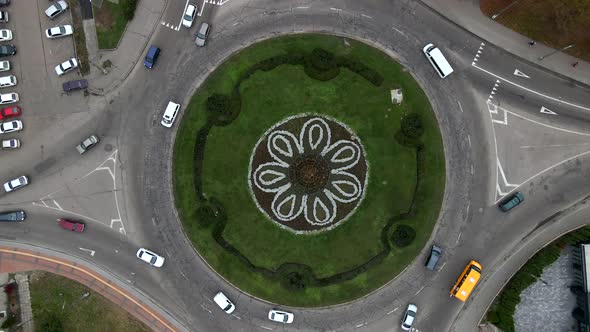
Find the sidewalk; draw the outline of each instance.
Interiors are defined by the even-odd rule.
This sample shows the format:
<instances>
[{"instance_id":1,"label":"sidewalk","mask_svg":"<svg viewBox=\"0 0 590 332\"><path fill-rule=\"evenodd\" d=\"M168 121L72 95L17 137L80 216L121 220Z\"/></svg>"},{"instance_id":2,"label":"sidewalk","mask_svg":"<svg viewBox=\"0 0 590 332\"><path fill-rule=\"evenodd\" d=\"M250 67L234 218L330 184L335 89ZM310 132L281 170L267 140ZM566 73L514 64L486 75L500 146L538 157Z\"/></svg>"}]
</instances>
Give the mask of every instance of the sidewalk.
<instances>
[{"instance_id":1,"label":"sidewalk","mask_svg":"<svg viewBox=\"0 0 590 332\"><path fill-rule=\"evenodd\" d=\"M85 77L89 82L90 88L93 92L100 94L105 94L116 89L119 85L123 83L138 61L142 61L142 56L149 41L153 33L158 26L166 6L167 0L143 0L138 2L133 20L129 22L117 48L110 50L99 50L94 19L84 20L83 22L90 64L90 74ZM103 63L108 60L111 62L110 67L103 69Z\"/></svg>"},{"instance_id":2,"label":"sidewalk","mask_svg":"<svg viewBox=\"0 0 590 332\"><path fill-rule=\"evenodd\" d=\"M509 29L485 16L480 10L479 5L479 0L419 0L424 4L458 25L469 31L482 39L532 63L561 75L585 84L590 86L590 63L578 59L562 52L558 52L541 60L537 60L541 56L545 56L555 50L538 42L533 48L528 45L529 38ZM577 61L580 63L574 68L571 64Z\"/></svg>"}]
</instances>

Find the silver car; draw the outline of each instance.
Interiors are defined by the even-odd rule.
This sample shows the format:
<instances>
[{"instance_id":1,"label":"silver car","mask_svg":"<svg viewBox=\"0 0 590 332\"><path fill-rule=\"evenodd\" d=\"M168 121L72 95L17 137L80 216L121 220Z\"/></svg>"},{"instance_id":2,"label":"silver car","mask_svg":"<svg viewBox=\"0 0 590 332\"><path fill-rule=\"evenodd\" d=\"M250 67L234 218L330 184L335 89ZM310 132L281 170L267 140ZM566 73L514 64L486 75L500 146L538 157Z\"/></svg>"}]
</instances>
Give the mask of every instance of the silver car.
<instances>
[{"instance_id":1,"label":"silver car","mask_svg":"<svg viewBox=\"0 0 590 332\"><path fill-rule=\"evenodd\" d=\"M97 144L98 144L100 140L99 139L96 135L91 135L76 146L77 151L81 154L85 153L87 151Z\"/></svg>"},{"instance_id":2,"label":"silver car","mask_svg":"<svg viewBox=\"0 0 590 332\"><path fill-rule=\"evenodd\" d=\"M196 45L201 47L205 45L210 30L210 26L207 22L203 22L200 27L197 33L195 41Z\"/></svg>"},{"instance_id":3,"label":"silver car","mask_svg":"<svg viewBox=\"0 0 590 332\"><path fill-rule=\"evenodd\" d=\"M28 177L23 175L17 178L4 183L4 188L7 193L23 187L27 185L28 185L29 181L28 182Z\"/></svg>"}]
</instances>

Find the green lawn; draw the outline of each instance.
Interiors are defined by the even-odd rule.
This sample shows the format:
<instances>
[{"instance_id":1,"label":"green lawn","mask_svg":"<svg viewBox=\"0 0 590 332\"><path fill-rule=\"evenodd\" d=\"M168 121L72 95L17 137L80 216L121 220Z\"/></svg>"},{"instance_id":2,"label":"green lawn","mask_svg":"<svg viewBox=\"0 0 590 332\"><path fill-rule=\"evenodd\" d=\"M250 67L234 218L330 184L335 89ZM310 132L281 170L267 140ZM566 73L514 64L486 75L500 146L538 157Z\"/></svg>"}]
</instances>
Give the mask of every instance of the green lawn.
<instances>
[{"instance_id":1,"label":"green lawn","mask_svg":"<svg viewBox=\"0 0 590 332\"><path fill-rule=\"evenodd\" d=\"M176 204L187 233L198 250L217 271L244 291L271 301L295 306L319 306L339 303L357 298L386 283L410 263L425 244L437 219L444 189L444 158L440 133L426 97L411 76L384 54L366 45L350 40L347 47L341 38L313 35L283 37L264 42L244 50L233 57L216 70L195 95L186 109L179 129L175 149L174 180ZM350 219L333 230L314 235L296 235L277 226L258 211L249 193L247 178L250 155L257 141L269 127L288 116L301 113L316 113L335 118L349 126L359 137L365 148L369 165L369 180L364 201ZM416 186L416 156L414 150L400 145L394 140L403 112L411 111L421 113L426 130L423 140L426 144L424 186L428 195L419 198L419 210L413 219L403 222L413 226L418 234L416 240L409 246L402 249L394 248L383 264L364 273L351 280L324 287L309 287L301 292L288 291L276 281L248 271L243 263L220 247L208 232L196 226L195 213L197 199L193 186L193 153L196 131L205 123L204 106L207 97L214 92L229 93L241 73L257 61L293 50L309 51L320 46L338 55L351 55L379 72L386 79L380 87L375 87L363 78L345 69L333 80L322 82L308 78L301 66L283 65L269 72L258 71L241 85L242 109L239 117L227 127L213 127L207 139L203 177L203 189L207 196L221 199L229 218L223 236L255 265L275 270L284 262L302 263L311 267L317 277L326 277L358 266L382 250L380 235L385 224L391 217L407 211ZM404 104L400 107L391 104L389 89L401 86L404 92Z\"/></svg>"},{"instance_id":2,"label":"green lawn","mask_svg":"<svg viewBox=\"0 0 590 332\"><path fill-rule=\"evenodd\" d=\"M124 7L130 5L131 2L137 2L134 0L120 0L118 5L107 0L105 0L100 8L95 8L94 12L98 42L98 47L101 49L111 49L116 48L125 30L128 21L124 14Z\"/></svg>"},{"instance_id":3,"label":"green lawn","mask_svg":"<svg viewBox=\"0 0 590 332\"><path fill-rule=\"evenodd\" d=\"M61 276L45 272L35 272L30 283L30 288L35 330L39 332L57 331L80 332L146 332L150 330L125 311L100 295L90 290L85 286ZM90 296L82 298L83 293L90 291ZM60 321L62 329L57 328Z\"/></svg>"}]
</instances>

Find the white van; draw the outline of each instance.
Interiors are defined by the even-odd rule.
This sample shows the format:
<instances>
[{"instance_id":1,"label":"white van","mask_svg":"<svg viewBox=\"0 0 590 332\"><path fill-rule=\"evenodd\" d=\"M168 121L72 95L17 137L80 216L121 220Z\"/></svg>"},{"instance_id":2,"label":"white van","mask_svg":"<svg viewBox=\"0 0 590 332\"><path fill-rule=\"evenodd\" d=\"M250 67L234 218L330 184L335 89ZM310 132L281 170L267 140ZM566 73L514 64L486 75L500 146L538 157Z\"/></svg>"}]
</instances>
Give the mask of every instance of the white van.
<instances>
[{"instance_id":1,"label":"white van","mask_svg":"<svg viewBox=\"0 0 590 332\"><path fill-rule=\"evenodd\" d=\"M423 48L423 52L433 66L440 77L444 78L453 72L452 68L448 62L439 49L432 44L428 44Z\"/></svg>"},{"instance_id":2,"label":"white van","mask_svg":"<svg viewBox=\"0 0 590 332\"><path fill-rule=\"evenodd\" d=\"M170 101L167 106L163 116L161 122L162 125L168 128L172 127L173 124L178 113L180 109L180 104L175 103L171 101Z\"/></svg>"},{"instance_id":3,"label":"white van","mask_svg":"<svg viewBox=\"0 0 590 332\"><path fill-rule=\"evenodd\" d=\"M0 88L10 87L11 86L15 86L17 83L16 77L14 75L10 75L8 76L0 77Z\"/></svg>"}]
</instances>

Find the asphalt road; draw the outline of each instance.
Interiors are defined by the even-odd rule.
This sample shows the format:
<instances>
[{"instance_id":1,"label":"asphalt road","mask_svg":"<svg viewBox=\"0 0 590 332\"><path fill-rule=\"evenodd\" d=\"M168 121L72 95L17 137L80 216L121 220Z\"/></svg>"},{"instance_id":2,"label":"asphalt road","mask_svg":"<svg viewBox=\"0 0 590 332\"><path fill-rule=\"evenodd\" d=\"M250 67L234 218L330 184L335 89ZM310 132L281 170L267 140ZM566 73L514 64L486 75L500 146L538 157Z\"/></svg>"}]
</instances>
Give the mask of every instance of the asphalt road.
<instances>
[{"instance_id":1,"label":"asphalt road","mask_svg":"<svg viewBox=\"0 0 590 332\"><path fill-rule=\"evenodd\" d=\"M30 216L23 225L0 225L0 234L7 240L29 243L85 258L117 275L120 279L148 295L190 331L321 330L397 331L406 305L411 301L420 307L415 327L420 331L472 331L504 281L535 251L555 236L584 223L588 213L582 204L574 205L586 197L588 184L588 118L590 90L523 62L492 45L488 45L414 1L392 2L333 1L286 3L264 0L255 3L233 0L220 7L208 5L191 30L178 26L186 1L169 1L163 19L171 25L158 27L150 42L163 50L155 68L150 71L138 65L120 89L104 97L89 98L85 112L71 105L63 105L63 119L44 128L42 116L32 117L39 129L30 139L38 145L0 154L2 181L25 172L31 176L30 186L0 198L0 209L25 208ZM164 108L170 99L185 105L194 91L216 66L236 51L256 42L282 33L321 32L359 39L384 50L407 67L428 94L441 127L447 159L447 182L443 208L431 240L446 249L438 272L426 271L422 265L429 247L403 273L378 291L352 303L318 310L289 309L297 316L293 325L284 327L268 321L265 314L273 305L249 296L227 284L201 260L184 235L172 204L170 168L174 131L158 125ZM466 305L447 295L450 287L469 259L477 259L485 266L482 281ZM438 45L457 71L445 80L439 79L420 51L429 41ZM524 191L527 202L510 214L502 214L494 204L503 195L514 190ZM54 225L58 216L77 216L89 222L87 234L69 234ZM150 268L133 257L139 245L163 254L168 259L162 269ZM195 48L193 35L202 19L212 23L212 32L206 48ZM238 305L235 313L229 316L219 310L211 299L221 289ZM98 133L102 144L80 157L72 146L91 133ZM530 78L513 74L517 70ZM32 106L34 112L40 112L40 106Z\"/></svg>"}]
</instances>

